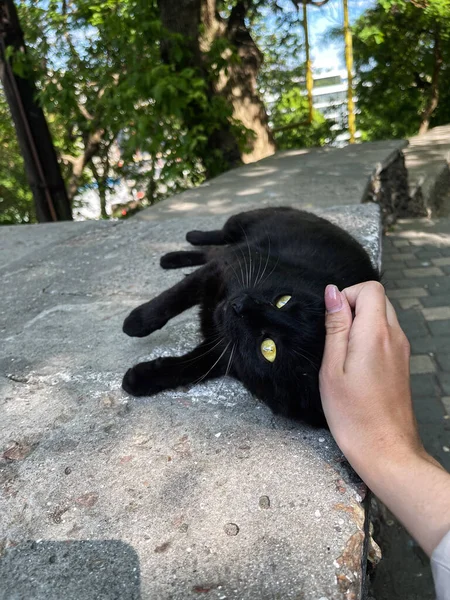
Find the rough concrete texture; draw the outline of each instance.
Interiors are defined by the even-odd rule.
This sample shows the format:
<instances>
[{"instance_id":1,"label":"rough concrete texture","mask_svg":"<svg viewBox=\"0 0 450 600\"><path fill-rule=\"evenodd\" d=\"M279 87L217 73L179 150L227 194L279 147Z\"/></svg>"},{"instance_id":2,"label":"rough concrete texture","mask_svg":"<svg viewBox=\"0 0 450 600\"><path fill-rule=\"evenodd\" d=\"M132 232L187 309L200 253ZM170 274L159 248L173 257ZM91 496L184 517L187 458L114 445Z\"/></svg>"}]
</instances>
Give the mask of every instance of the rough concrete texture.
<instances>
[{"instance_id":1,"label":"rough concrete texture","mask_svg":"<svg viewBox=\"0 0 450 600\"><path fill-rule=\"evenodd\" d=\"M195 228L216 228L226 219L194 213L151 222L136 219L121 223L4 227L0 231L7 253L1 247L0 362L1 409L0 432L0 600L155 598L290 599L321 600L360 598L367 552L361 487L328 433L277 418L233 380L221 380L141 399L130 398L119 388L123 372L134 363L167 354L183 353L198 340L196 310L184 313L147 339L130 339L121 333L122 320L132 308L174 283L189 270L164 271L159 268L160 254L185 247L185 231ZM361 239L377 262L379 258L379 210L374 204L332 209L325 214ZM39 236L44 231L47 245Z\"/></svg>"},{"instance_id":2,"label":"rough concrete texture","mask_svg":"<svg viewBox=\"0 0 450 600\"><path fill-rule=\"evenodd\" d=\"M450 124L431 129L426 134L409 138L409 146L404 150L406 165L409 175L410 193L413 204L417 207L422 206L425 212L423 214L432 214L449 215L449 203L444 201L450 185Z\"/></svg>"},{"instance_id":3,"label":"rough concrete texture","mask_svg":"<svg viewBox=\"0 0 450 600\"><path fill-rule=\"evenodd\" d=\"M256 207L294 204L308 210L332 207L338 205L359 204L372 196L372 179L377 179L381 173L408 143L402 139L353 145L342 148L319 148L285 151L250 165L232 170L194 189L186 191L138 214L138 219L157 220L189 211L190 215L226 215Z\"/></svg>"}]
</instances>

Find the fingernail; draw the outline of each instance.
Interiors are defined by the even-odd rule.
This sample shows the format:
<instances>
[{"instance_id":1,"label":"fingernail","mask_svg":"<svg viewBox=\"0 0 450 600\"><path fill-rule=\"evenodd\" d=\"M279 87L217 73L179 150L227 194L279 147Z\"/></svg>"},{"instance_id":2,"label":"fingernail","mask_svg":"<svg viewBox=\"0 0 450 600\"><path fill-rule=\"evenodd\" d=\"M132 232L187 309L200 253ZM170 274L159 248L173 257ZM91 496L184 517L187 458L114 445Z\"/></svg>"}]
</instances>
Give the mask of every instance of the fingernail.
<instances>
[{"instance_id":1,"label":"fingernail","mask_svg":"<svg viewBox=\"0 0 450 600\"><path fill-rule=\"evenodd\" d=\"M341 310L343 305L340 291L338 289L335 285L327 285L325 292L325 302L326 308L328 313L332 313L337 312Z\"/></svg>"}]
</instances>

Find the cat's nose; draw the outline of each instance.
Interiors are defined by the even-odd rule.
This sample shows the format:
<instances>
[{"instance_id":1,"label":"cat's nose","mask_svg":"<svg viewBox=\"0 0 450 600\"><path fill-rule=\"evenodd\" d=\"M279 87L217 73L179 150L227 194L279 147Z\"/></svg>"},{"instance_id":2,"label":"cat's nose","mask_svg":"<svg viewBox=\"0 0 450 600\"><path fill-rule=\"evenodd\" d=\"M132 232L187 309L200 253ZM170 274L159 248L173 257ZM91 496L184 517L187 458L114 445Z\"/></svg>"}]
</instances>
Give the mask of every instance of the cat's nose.
<instances>
[{"instance_id":1,"label":"cat's nose","mask_svg":"<svg viewBox=\"0 0 450 600\"><path fill-rule=\"evenodd\" d=\"M244 312L245 298L235 298L231 303L231 305L234 311L237 315L241 315Z\"/></svg>"}]
</instances>

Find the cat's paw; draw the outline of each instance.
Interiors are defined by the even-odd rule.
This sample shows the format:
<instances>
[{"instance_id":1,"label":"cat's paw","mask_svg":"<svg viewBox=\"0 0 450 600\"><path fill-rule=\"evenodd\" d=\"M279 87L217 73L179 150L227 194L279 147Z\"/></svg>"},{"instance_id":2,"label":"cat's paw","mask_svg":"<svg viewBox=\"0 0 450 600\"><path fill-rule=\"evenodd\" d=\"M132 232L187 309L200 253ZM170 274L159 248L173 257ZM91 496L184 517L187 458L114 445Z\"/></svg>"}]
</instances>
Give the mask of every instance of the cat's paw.
<instances>
[{"instance_id":1,"label":"cat's paw","mask_svg":"<svg viewBox=\"0 0 450 600\"><path fill-rule=\"evenodd\" d=\"M193 231L189 231L186 235L186 240L193 245L200 245L204 244L205 233L203 231L195 230L191 230Z\"/></svg>"},{"instance_id":2,"label":"cat's paw","mask_svg":"<svg viewBox=\"0 0 450 600\"><path fill-rule=\"evenodd\" d=\"M165 269L175 269L184 266L183 262L180 258L180 252L170 252L160 257L160 266Z\"/></svg>"},{"instance_id":3,"label":"cat's paw","mask_svg":"<svg viewBox=\"0 0 450 600\"><path fill-rule=\"evenodd\" d=\"M126 318L123 324L123 332L129 336L134 337L143 337L147 336L156 330L161 328L166 324L167 320L163 320L157 316L150 316L148 308L145 312L142 307L136 307Z\"/></svg>"},{"instance_id":4,"label":"cat's paw","mask_svg":"<svg viewBox=\"0 0 450 600\"><path fill-rule=\"evenodd\" d=\"M158 379L157 373L159 368L160 359L151 362L138 364L128 370L122 380L122 388L129 394L135 396L151 396L165 389L165 387Z\"/></svg>"}]
</instances>

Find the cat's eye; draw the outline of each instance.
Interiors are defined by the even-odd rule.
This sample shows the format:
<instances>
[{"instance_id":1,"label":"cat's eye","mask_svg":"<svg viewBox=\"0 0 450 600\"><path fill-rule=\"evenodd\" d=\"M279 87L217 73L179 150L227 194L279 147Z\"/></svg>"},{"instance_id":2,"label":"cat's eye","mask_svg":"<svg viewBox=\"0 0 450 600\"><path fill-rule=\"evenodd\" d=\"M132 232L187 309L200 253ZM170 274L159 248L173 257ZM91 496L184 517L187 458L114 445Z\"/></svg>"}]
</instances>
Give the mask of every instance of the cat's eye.
<instances>
[{"instance_id":1,"label":"cat's eye","mask_svg":"<svg viewBox=\"0 0 450 600\"><path fill-rule=\"evenodd\" d=\"M274 362L276 357L276 346L274 341L270 339L265 339L261 344L261 345L260 349L263 356L266 360L270 362Z\"/></svg>"},{"instance_id":2,"label":"cat's eye","mask_svg":"<svg viewBox=\"0 0 450 600\"><path fill-rule=\"evenodd\" d=\"M290 301L291 297L290 295L284 295L279 298L278 298L276 302L276 306L277 308L281 308L287 304Z\"/></svg>"}]
</instances>

